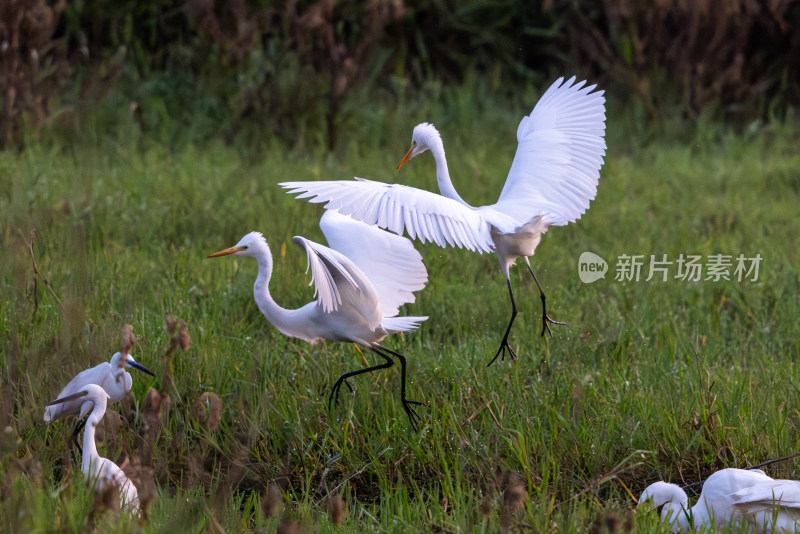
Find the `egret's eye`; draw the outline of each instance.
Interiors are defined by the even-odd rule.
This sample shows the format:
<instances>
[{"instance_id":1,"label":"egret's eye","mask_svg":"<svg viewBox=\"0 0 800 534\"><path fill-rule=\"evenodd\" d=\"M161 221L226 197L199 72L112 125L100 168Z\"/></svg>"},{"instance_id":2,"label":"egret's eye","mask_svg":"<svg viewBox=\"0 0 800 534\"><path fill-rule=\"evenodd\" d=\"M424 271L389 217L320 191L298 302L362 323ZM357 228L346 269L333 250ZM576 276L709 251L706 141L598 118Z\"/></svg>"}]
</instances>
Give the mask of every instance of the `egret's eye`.
<instances>
[{"instance_id":1,"label":"egret's eye","mask_svg":"<svg viewBox=\"0 0 800 534\"><path fill-rule=\"evenodd\" d=\"M241 247L243 248L242 249L243 251L248 249L248 247L249 246L245 245Z\"/></svg>"}]
</instances>

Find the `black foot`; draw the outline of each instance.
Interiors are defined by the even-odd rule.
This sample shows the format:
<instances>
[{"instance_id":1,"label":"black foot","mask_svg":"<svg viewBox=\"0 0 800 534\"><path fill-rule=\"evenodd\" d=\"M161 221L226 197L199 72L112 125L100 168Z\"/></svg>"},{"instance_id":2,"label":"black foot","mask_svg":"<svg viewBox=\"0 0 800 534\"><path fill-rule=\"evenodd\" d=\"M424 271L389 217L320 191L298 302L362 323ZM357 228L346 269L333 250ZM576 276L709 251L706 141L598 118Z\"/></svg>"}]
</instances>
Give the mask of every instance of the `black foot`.
<instances>
[{"instance_id":1,"label":"black foot","mask_svg":"<svg viewBox=\"0 0 800 534\"><path fill-rule=\"evenodd\" d=\"M422 420L412 405L416 405L421 406L425 404L418 401L414 401L406 399L402 399L404 409L408 415L412 428L416 431L418 428L416 423Z\"/></svg>"},{"instance_id":2,"label":"black foot","mask_svg":"<svg viewBox=\"0 0 800 534\"><path fill-rule=\"evenodd\" d=\"M338 405L338 400L339 394L342 384L346 385L352 394L353 393L353 389L347 381L344 375L339 378L332 388L331 393L329 397L329 410L333 408L333 406Z\"/></svg>"},{"instance_id":3,"label":"black foot","mask_svg":"<svg viewBox=\"0 0 800 534\"><path fill-rule=\"evenodd\" d=\"M515 352L508 343L507 338L505 336L499 347L497 352L494 357L487 365L488 368L491 365L500 357L501 361L505 360L507 350L509 358L513 361L517 359L517 356Z\"/></svg>"},{"instance_id":4,"label":"black foot","mask_svg":"<svg viewBox=\"0 0 800 534\"><path fill-rule=\"evenodd\" d=\"M547 315L543 314L542 318L543 326L541 334L542 338L544 336L546 331L552 338L552 332L549 325L551 324L556 325L566 325L566 322L556 321L552 319Z\"/></svg>"}]
</instances>

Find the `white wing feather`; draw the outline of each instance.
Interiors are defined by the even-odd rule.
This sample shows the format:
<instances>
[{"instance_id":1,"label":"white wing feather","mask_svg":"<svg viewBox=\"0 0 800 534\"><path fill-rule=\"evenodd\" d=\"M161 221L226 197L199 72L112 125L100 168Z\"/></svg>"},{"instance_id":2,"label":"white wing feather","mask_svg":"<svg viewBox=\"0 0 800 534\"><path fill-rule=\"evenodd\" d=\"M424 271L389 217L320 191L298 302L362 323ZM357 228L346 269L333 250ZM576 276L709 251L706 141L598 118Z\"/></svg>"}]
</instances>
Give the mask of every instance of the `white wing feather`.
<instances>
[{"instance_id":1,"label":"white wing feather","mask_svg":"<svg viewBox=\"0 0 800 534\"><path fill-rule=\"evenodd\" d=\"M505 185L496 204L478 208L473 208L437 194L398 184L386 184L358 178L354 181L287 182L279 184L300 199L307 199L313 203L326 203L325 208L337 210L358 220L402 234L404 229L412 239L433 242L440 246L457 246L480 252L492 252L494 248L489 227L494 226L504 233L510 233L541 214L545 225L562 225L576 220L585 212L595 195L605 152L605 101L602 90L593 92L595 85L584 87L585 82L575 83L574 77L566 82L561 78L551 85L529 115L522 119L517 134L519 144Z\"/></svg>"},{"instance_id":2,"label":"white wing feather","mask_svg":"<svg viewBox=\"0 0 800 534\"><path fill-rule=\"evenodd\" d=\"M373 286L365 276L347 257L332 249L309 240L300 236L294 236L293 241L306 251L308 260L308 267L311 271L312 277L311 284L315 285L315 294L318 299L318 304L327 313L337 310L342 302L342 293L348 293L348 298L354 306L369 305L364 301L376 298ZM349 293L353 295L351 300Z\"/></svg>"},{"instance_id":3,"label":"white wing feather","mask_svg":"<svg viewBox=\"0 0 800 534\"><path fill-rule=\"evenodd\" d=\"M589 206L589 202L595 197L605 150L605 111L603 91L591 92L596 86L583 87L585 82L574 83L575 77L565 82L560 78L554 82L537 103L529 116L523 118L517 130L518 147L506 183L494 208L524 221L539 212L546 213L544 219L547 224L561 225L577 220Z\"/></svg>"},{"instance_id":4,"label":"white wing feather","mask_svg":"<svg viewBox=\"0 0 800 534\"><path fill-rule=\"evenodd\" d=\"M429 278L421 256L408 239L346 216L334 210L326 210L320 221L320 227L328 242L329 247L341 253L353 262L370 281L378 294L381 309L384 317L392 317L397 315L401 305L415 301L414 291L422 290Z\"/></svg>"},{"instance_id":5,"label":"white wing feather","mask_svg":"<svg viewBox=\"0 0 800 534\"><path fill-rule=\"evenodd\" d=\"M313 203L326 203L325 208L332 209L368 224L374 224L400 235L405 230L412 239L419 239L423 242L431 241L442 247L456 246L482 252L493 252L490 230L490 223L481 211L463 205L456 201L430 192L399 184L388 184L357 178L352 181L285 182L280 184L291 194L298 194L297 199L307 199Z\"/></svg>"},{"instance_id":6,"label":"white wing feather","mask_svg":"<svg viewBox=\"0 0 800 534\"><path fill-rule=\"evenodd\" d=\"M107 362L103 362L93 367L82 371L71 380L62 390L56 398L63 398L78 392L88 384L95 384L100 385L107 377L111 375L111 365ZM76 399L74 400L46 407L44 413L43 420L48 423L69 415L78 415L84 402L84 399Z\"/></svg>"},{"instance_id":7,"label":"white wing feather","mask_svg":"<svg viewBox=\"0 0 800 534\"><path fill-rule=\"evenodd\" d=\"M771 509L777 506L797 509L800 513L800 482L789 480L770 480L741 490L731 495L737 510L743 513L752 513L767 509Z\"/></svg>"},{"instance_id":8,"label":"white wing feather","mask_svg":"<svg viewBox=\"0 0 800 534\"><path fill-rule=\"evenodd\" d=\"M789 480L775 480L741 490L731 495L735 512L742 515L755 526L755 530L759 532L796 532L800 526L800 482Z\"/></svg>"}]
</instances>

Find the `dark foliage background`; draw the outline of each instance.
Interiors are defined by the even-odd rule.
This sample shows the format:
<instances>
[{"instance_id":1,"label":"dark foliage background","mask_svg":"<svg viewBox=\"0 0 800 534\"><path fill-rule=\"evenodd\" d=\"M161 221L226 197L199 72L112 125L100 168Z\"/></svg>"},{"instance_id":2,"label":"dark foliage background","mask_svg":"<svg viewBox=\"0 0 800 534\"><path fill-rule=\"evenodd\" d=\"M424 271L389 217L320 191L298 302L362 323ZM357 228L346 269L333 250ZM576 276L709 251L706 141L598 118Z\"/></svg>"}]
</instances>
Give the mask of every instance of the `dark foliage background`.
<instances>
[{"instance_id":1,"label":"dark foliage background","mask_svg":"<svg viewBox=\"0 0 800 534\"><path fill-rule=\"evenodd\" d=\"M278 136L292 142L336 147L337 133L350 115L354 102L391 101L410 91L434 91L476 76L493 92L511 91L523 83L546 83L557 74L576 72L591 78L620 98L633 100L642 106L650 121L672 112L694 121L704 114L742 124L761 118L780 119L800 98L800 33L800 4L792 0L653 0L645 3L632 0L478 0L319 0L315 1L221 0L4 0L0 8L0 84L1 94L0 145L21 145L44 124L56 124L75 136L87 111L102 103L109 109L132 116L143 129L170 143L188 135L195 140L221 135L228 141L256 145L266 136Z\"/></svg>"}]
</instances>

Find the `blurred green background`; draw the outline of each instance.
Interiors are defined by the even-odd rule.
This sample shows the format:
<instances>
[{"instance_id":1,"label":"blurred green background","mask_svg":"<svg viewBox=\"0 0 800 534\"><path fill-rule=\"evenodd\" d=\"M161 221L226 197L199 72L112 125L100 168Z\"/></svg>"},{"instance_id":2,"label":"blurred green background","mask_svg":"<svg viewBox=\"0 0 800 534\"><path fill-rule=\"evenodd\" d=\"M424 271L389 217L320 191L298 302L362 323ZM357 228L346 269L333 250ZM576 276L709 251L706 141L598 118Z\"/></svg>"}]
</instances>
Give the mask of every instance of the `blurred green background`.
<instances>
[{"instance_id":1,"label":"blurred green background","mask_svg":"<svg viewBox=\"0 0 800 534\"><path fill-rule=\"evenodd\" d=\"M0 9L0 96L4 108L0 121L0 145L20 146L44 127L54 134L80 139L117 122L134 120L142 131L174 148L193 141L217 139L258 152L276 138L291 146L336 148L377 109L408 109L408 99L422 95L439 100L444 89L474 82L483 92L529 105L518 89L529 82L541 87L559 75L578 73L638 110L645 122L667 117L724 119L743 128L758 119L781 119L800 98L800 6L788 0L678 1L590 0L476 0L261 1L233 0L7 0ZM85 128L88 118L102 122L93 130ZM469 103L480 107L483 97Z\"/></svg>"}]
</instances>

